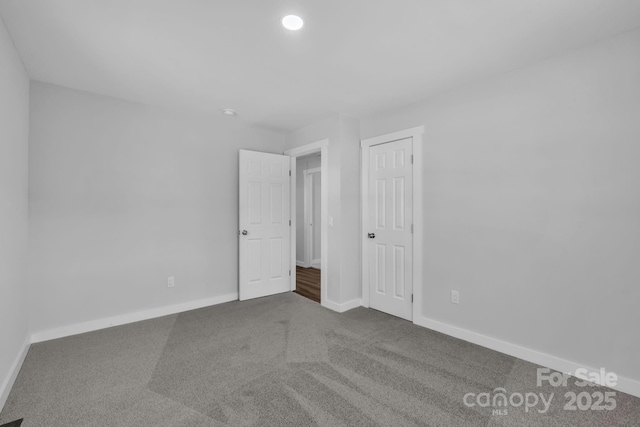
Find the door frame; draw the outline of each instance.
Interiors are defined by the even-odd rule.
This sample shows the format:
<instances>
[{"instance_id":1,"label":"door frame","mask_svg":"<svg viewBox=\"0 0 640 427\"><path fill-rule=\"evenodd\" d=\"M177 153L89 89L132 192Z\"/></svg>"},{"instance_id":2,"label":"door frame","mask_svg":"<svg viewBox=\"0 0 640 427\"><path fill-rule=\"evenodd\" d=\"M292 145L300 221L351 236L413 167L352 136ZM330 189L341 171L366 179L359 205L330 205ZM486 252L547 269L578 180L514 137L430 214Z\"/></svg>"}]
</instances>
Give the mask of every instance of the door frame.
<instances>
[{"instance_id":1,"label":"door frame","mask_svg":"<svg viewBox=\"0 0 640 427\"><path fill-rule=\"evenodd\" d=\"M423 251L423 228L421 219L423 218L422 177L423 162L422 147L422 136L424 132L424 126L412 128L361 140L361 212L362 236L361 240L362 288L362 306L366 307L370 306L369 266L368 253L365 249L368 242L367 234L369 230L367 210L369 199L369 167L370 147L412 137L413 165L412 170L413 190L412 194L413 204L413 236L412 240L413 250L412 268L413 276L412 288L413 300L412 321L414 323L423 316L422 311L422 301L423 271L422 267Z\"/></svg>"},{"instance_id":2,"label":"door frame","mask_svg":"<svg viewBox=\"0 0 640 427\"><path fill-rule=\"evenodd\" d=\"M328 203L329 196L328 177L328 153L329 139L324 139L318 141L287 150L283 154L291 157L291 222L291 259L290 263L291 267L291 277L290 288L293 292L296 288L296 191L297 185L296 162L297 158L310 154L317 153L321 153L321 164L320 168L321 178L321 305L325 307L327 303L328 277L328 220L329 216Z\"/></svg>"},{"instance_id":3,"label":"door frame","mask_svg":"<svg viewBox=\"0 0 640 427\"><path fill-rule=\"evenodd\" d=\"M308 225L311 221L313 214L314 207L313 198L314 198L313 183L315 179L314 174L320 174L320 179L322 179L322 173L320 167L303 170L304 184L304 243L304 262L307 267L313 267L314 263L313 254L314 239L313 236L314 234L315 220L312 227Z\"/></svg>"}]
</instances>

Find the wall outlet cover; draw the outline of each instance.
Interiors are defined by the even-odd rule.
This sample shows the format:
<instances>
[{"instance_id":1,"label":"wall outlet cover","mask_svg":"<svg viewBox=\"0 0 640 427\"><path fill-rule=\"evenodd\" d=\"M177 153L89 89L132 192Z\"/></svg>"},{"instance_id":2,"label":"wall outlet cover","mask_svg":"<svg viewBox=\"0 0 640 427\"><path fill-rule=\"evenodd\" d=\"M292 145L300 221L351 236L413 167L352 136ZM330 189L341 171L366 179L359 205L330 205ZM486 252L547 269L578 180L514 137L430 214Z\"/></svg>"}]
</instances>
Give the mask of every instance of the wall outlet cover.
<instances>
[{"instance_id":1,"label":"wall outlet cover","mask_svg":"<svg viewBox=\"0 0 640 427\"><path fill-rule=\"evenodd\" d=\"M459 304L459 292L457 291L453 291L452 289L451 294L451 302L455 304Z\"/></svg>"}]
</instances>

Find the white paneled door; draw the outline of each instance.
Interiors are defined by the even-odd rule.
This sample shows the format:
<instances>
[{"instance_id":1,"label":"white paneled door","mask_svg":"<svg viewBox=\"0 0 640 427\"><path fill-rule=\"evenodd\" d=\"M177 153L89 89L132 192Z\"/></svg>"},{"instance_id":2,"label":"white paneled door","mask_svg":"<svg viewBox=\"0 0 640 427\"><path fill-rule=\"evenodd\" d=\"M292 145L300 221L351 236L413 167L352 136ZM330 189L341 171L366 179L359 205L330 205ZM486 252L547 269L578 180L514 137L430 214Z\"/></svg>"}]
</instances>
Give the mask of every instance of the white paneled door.
<instances>
[{"instance_id":1,"label":"white paneled door","mask_svg":"<svg viewBox=\"0 0 640 427\"><path fill-rule=\"evenodd\" d=\"M290 291L290 157L268 153L240 150L239 201L239 300L245 300Z\"/></svg>"},{"instance_id":2,"label":"white paneled door","mask_svg":"<svg viewBox=\"0 0 640 427\"><path fill-rule=\"evenodd\" d=\"M367 215L369 229L366 250L368 255L370 307L408 320L412 320L412 282L413 242L412 227L413 223L412 186L412 138L370 146Z\"/></svg>"}]
</instances>

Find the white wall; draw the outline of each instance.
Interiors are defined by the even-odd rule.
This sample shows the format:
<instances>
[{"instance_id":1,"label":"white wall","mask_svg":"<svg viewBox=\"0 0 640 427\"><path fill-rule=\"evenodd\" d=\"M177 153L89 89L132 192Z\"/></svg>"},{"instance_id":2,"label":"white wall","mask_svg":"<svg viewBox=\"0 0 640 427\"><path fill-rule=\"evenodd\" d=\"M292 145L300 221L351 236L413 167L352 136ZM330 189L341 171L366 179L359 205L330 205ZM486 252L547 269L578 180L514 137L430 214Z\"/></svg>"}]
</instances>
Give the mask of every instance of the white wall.
<instances>
[{"instance_id":1,"label":"white wall","mask_svg":"<svg viewBox=\"0 0 640 427\"><path fill-rule=\"evenodd\" d=\"M28 229L28 141L29 119L29 81L23 66L2 21L0 20L0 262L0 410L6 399L14 368L29 334L27 317L25 268L26 264Z\"/></svg>"},{"instance_id":2,"label":"white wall","mask_svg":"<svg viewBox=\"0 0 640 427\"><path fill-rule=\"evenodd\" d=\"M218 296L237 293L238 169L239 148L281 153L284 148L284 135L249 127L239 118L182 115L171 111L41 83L33 82L31 86L30 187L30 292L32 327L35 332L98 319ZM167 288L167 276L175 276L175 288Z\"/></svg>"},{"instance_id":3,"label":"white wall","mask_svg":"<svg viewBox=\"0 0 640 427\"><path fill-rule=\"evenodd\" d=\"M393 113L362 120L362 138L366 138L425 124L424 151L424 259L423 315L429 318L596 368L603 367L628 378L640 380L640 341L638 337L640 289L640 30L598 44L475 84ZM460 305L449 303L451 289L460 290Z\"/></svg>"},{"instance_id":4,"label":"white wall","mask_svg":"<svg viewBox=\"0 0 640 427\"><path fill-rule=\"evenodd\" d=\"M340 116L340 198L341 225L340 246L340 299L343 303L362 298L361 271L361 216L360 205L361 201L360 166L361 161L360 136L360 120L344 116Z\"/></svg>"}]
</instances>

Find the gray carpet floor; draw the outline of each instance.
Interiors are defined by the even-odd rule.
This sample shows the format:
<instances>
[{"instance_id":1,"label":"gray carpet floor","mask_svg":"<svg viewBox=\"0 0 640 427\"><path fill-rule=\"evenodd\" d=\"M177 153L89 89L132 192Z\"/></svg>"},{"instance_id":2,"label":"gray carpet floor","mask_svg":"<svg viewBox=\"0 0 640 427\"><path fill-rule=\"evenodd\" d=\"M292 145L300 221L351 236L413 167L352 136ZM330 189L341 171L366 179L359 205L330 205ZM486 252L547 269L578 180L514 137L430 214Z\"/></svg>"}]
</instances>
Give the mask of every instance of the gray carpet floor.
<instances>
[{"instance_id":1,"label":"gray carpet floor","mask_svg":"<svg viewBox=\"0 0 640 427\"><path fill-rule=\"evenodd\" d=\"M32 345L0 418L0 424L24 417L23 427L118 426L449 426L635 426L640 425L640 399L618 392L615 397L617 406L613 411L564 410L566 391L585 392L570 381L566 388L536 387L536 365L422 328L371 309L358 308L339 315L298 295L289 293L243 302L234 302ZM555 394L549 410L543 414L520 407L507 407L507 415L492 414L492 407L466 406L462 400L466 393L492 392L500 386L508 392ZM610 390L591 386L589 392Z\"/></svg>"}]
</instances>

